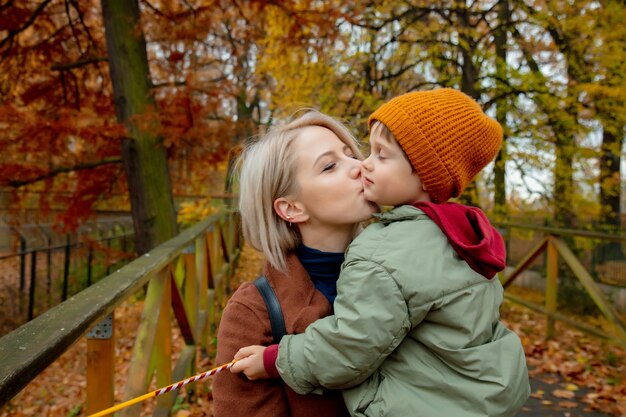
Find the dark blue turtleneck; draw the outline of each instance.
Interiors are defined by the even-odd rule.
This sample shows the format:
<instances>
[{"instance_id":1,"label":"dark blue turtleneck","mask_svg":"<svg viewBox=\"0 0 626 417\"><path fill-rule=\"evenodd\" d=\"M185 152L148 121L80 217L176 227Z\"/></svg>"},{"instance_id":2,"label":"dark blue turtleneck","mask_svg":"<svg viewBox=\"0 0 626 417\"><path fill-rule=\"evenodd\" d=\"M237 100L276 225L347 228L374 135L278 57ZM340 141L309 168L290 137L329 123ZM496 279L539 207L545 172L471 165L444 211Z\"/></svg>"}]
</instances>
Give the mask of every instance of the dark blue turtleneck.
<instances>
[{"instance_id":1,"label":"dark blue turtleneck","mask_svg":"<svg viewBox=\"0 0 626 417\"><path fill-rule=\"evenodd\" d=\"M315 286L329 301L332 307L337 294L336 287L340 271L341 265L345 257L345 253L325 252L300 244L296 249L296 253L303 266L308 273Z\"/></svg>"}]
</instances>

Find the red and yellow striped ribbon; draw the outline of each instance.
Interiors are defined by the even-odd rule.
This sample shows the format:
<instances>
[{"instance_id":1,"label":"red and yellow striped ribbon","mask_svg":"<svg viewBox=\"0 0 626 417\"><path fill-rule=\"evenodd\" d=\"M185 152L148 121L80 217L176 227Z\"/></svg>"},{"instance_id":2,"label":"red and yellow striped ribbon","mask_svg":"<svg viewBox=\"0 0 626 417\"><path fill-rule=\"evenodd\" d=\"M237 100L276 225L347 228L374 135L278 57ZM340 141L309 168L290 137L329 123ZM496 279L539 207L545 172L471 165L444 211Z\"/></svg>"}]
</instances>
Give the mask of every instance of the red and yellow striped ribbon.
<instances>
[{"instance_id":1,"label":"red and yellow striped ribbon","mask_svg":"<svg viewBox=\"0 0 626 417\"><path fill-rule=\"evenodd\" d=\"M180 388L189 383L199 381L216 374L231 367L237 361L235 360L217 367L205 372L177 382L168 386L158 389L143 395L124 402L117 405L87 416L88 417L102 417L110 414L132 405L150 398L158 396Z\"/></svg>"}]
</instances>

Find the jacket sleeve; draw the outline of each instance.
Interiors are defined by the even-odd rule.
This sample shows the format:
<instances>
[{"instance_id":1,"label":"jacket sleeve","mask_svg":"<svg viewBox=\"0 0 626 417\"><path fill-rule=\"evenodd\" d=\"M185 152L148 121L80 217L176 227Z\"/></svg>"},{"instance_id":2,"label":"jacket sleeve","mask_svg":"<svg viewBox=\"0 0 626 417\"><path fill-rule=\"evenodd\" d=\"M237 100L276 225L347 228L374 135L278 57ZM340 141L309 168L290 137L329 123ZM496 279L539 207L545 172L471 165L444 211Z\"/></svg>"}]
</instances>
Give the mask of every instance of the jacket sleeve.
<instances>
[{"instance_id":1,"label":"jacket sleeve","mask_svg":"<svg viewBox=\"0 0 626 417\"><path fill-rule=\"evenodd\" d=\"M287 335L280 342L277 367L282 379L297 392L303 394L312 392L319 386L334 389L344 389L358 385L374 372L403 339L411 327L408 309L401 291L396 282L385 268L374 262L363 260L347 261L342 270L338 283L338 294L334 304L335 314L316 321L308 327L304 333L297 335Z\"/></svg>"},{"instance_id":2,"label":"jacket sleeve","mask_svg":"<svg viewBox=\"0 0 626 417\"><path fill-rule=\"evenodd\" d=\"M215 417L244 416L256 417L273 416L288 416L287 403L284 394L284 382L279 379L272 379L260 381L249 381L243 373L235 374L225 371L215 375L212 386L213 394L213 412ZM271 336L267 334L270 324L263 321L264 316L246 304L236 301L235 294L224 311L219 324L216 363L221 364L231 361L238 350L242 347L250 345L267 345L271 340Z\"/></svg>"}]
</instances>

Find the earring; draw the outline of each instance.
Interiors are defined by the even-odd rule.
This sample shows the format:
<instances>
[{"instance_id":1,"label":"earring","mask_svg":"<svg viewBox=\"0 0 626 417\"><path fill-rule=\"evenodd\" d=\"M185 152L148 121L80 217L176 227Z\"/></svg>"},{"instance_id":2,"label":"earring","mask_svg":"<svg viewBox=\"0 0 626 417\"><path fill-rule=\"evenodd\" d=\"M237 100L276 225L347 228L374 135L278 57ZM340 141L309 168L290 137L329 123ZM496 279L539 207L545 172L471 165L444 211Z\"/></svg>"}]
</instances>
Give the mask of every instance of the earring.
<instances>
[{"instance_id":1,"label":"earring","mask_svg":"<svg viewBox=\"0 0 626 417\"><path fill-rule=\"evenodd\" d=\"M293 219L292 216L288 215L286 215L287 221L289 222L289 226L292 227L292 223L291 220Z\"/></svg>"}]
</instances>

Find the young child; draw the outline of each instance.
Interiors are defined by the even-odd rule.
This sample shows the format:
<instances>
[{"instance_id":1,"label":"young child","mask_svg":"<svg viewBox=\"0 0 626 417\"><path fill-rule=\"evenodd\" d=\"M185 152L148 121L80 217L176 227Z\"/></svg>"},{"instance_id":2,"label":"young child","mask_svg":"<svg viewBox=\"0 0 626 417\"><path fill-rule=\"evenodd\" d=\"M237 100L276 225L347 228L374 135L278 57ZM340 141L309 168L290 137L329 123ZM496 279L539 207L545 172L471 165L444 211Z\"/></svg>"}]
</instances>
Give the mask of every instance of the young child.
<instances>
[{"instance_id":1,"label":"young child","mask_svg":"<svg viewBox=\"0 0 626 417\"><path fill-rule=\"evenodd\" d=\"M524 352L519 338L499 321L499 310L503 297L503 289L495 274L504 268L505 252L502 238L479 209L446 202L458 196L472 179L495 157L501 144L502 130L498 123L484 114L476 101L452 88L402 94L382 106L369 117L371 154L362 164L362 178L366 200L395 207L378 215L379 221L369 226L349 245L338 283L333 315L316 321L307 327L303 334L284 336L279 345L243 347L235 357L240 360L230 370L234 372L243 372L251 379L279 376L298 393L320 392L319 387L342 389L347 408L353 416L420 416L424 417L515 416L527 399L530 391Z\"/></svg>"}]
</instances>

